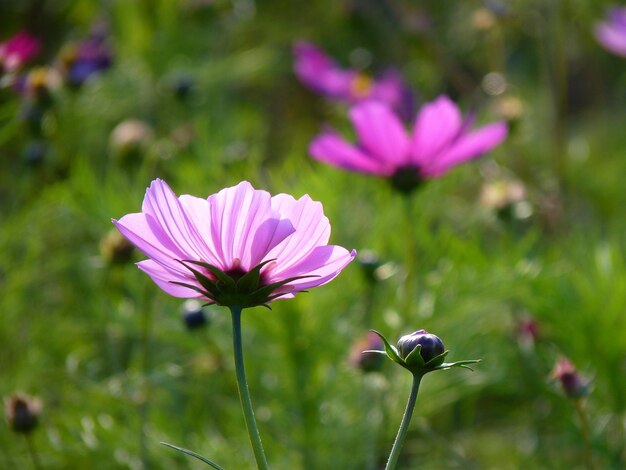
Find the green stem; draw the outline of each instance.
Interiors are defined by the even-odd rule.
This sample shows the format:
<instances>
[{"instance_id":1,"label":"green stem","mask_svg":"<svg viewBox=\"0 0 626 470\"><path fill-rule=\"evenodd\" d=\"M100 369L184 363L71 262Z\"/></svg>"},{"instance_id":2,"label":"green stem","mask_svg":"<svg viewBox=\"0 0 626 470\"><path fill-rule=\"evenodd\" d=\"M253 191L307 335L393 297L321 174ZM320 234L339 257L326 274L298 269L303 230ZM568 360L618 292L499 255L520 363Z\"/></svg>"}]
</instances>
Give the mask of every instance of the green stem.
<instances>
[{"instance_id":1,"label":"green stem","mask_svg":"<svg viewBox=\"0 0 626 470\"><path fill-rule=\"evenodd\" d=\"M575 406L579 417L580 423L583 442L583 455L585 463L587 470L595 470L595 469L591 455L591 450L589 434L589 427L587 417L584 408L582 399L575 399Z\"/></svg>"},{"instance_id":2,"label":"green stem","mask_svg":"<svg viewBox=\"0 0 626 470\"><path fill-rule=\"evenodd\" d=\"M32 440L32 436L29 434L26 435L27 448L33 464L33 469L38 470L42 468L40 464L34 444Z\"/></svg>"},{"instance_id":3,"label":"green stem","mask_svg":"<svg viewBox=\"0 0 626 470\"><path fill-rule=\"evenodd\" d=\"M269 469L260 437L253 410L245 374L243 355L241 328L241 316L242 308L237 306L230 306L231 311L233 334L233 344L237 381L240 398L248 433L254 453L258 470L265 470Z\"/></svg>"},{"instance_id":4,"label":"green stem","mask_svg":"<svg viewBox=\"0 0 626 470\"><path fill-rule=\"evenodd\" d=\"M396 437L386 465L384 470L392 470L396 468L402 446L404 442L412 415L414 409L422 375L414 373L412 387L402 421Z\"/></svg>"},{"instance_id":5,"label":"green stem","mask_svg":"<svg viewBox=\"0 0 626 470\"><path fill-rule=\"evenodd\" d=\"M415 303L412 295L413 291L416 272L417 244L417 226L415 218L413 216L413 199L412 195L403 196L405 207L405 222L406 226L404 231L406 235L405 250L405 258L404 267L405 269L404 290L403 294L404 298L403 312L404 318L411 318L414 311L414 307Z\"/></svg>"}]
</instances>

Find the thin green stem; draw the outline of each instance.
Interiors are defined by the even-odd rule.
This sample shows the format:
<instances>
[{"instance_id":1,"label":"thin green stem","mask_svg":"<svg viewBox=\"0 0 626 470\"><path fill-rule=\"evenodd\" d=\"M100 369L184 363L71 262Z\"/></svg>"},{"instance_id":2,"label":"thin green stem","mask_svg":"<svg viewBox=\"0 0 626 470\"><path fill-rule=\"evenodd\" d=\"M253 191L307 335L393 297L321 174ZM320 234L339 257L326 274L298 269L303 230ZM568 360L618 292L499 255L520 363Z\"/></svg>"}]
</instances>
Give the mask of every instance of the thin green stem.
<instances>
[{"instance_id":1,"label":"thin green stem","mask_svg":"<svg viewBox=\"0 0 626 470\"><path fill-rule=\"evenodd\" d=\"M38 470L42 468L39 461L35 447L32 438L33 437L29 434L25 435L28 451L29 452L33 465L34 470Z\"/></svg>"},{"instance_id":2,"label":"thin green stem","mask_svg":"<svg viewBox=\"0 0 626 470\"><path fill-rule=\"evenodd\" d=\"M402 421L396 437L386 465L384 470L391 470L395 469L399 458L401 449L405 439L416 402L418 392L421 380L423 376L419 374L413 374L413 380L412 387Z\"/></svg>"},{"instance_id":3,"label":"thin green stem","mask_svg":"<svg viewBox=\"0 0 626 470\"><path fill-rule=\"evenodd\" d=\"M242 408L246 425L258 468L260 470L267 470L269 469L261 441L252 406L248 385L246 379L244 366L241 327L241 316L242 308L237 306L231 306L232 325L233 333L233 344L237 381Z\"/></svg>"},{"instance_id":4,"label":"thin green stem","mask_svg":"<svg viewBox=\"0 0 626 470\"><path fill-rule=\"evenodd\" d=\"M403 315L407 318L411 318L414 307L413 297L414 281L416 277L417 241L417 232L416 228L417 224L413 215L413 195L407 195L402 198L405 205L405 232L406 236L405 249L405 259L404 263L405 273L403 294L404 298L403 307Z\"/></svg>"},{"instance_id":5,"label":"thin green stem","mask_svg":"<svg viewBox=\"0 0 626 470\"><path fill-rule=\"evenodd\" d=\"M575 399L575 406L579 417L580 423L583 442L583 456L587 470L596 470L591 456L591 450L589 432L589 426L586 413L584 407L582 399Z\"/></svg>"}]
</instances>

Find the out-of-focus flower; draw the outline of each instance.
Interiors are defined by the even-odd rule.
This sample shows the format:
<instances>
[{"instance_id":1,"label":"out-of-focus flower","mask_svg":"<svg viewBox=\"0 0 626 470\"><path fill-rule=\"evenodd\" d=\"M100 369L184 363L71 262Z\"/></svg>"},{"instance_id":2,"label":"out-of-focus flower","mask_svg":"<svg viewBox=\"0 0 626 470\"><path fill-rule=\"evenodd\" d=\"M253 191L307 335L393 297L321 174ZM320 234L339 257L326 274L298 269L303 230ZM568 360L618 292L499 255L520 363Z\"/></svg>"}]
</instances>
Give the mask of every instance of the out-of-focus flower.
<instances>
[{"instance_id":1,"label":"out-of-focus flower","mask_svg":"<svg viewBox=\"0 0 626 470\"><path fill-rule=\"evenodd\" d=\"M41 47L39 39L31 35L27 32L21 31L4 42L0 43L0 67L6 71L11 72L19 68L25 63L39 53Z\"/></svg>"},{"instance_id":2,"label":"out-of-focus flower","mask_svg":"<svg viewBox=\"0 0 626 470\"><path fill-rule=\"evenodd\" d=\"M79 87L89 79L108 69L112 65L113 55L106 41L106 35L100 32L92 34L91 37L80 43L76 44L70 44L63 49L60 55L61 67L65 80L70 86Z\"/></svg>"},{"instance_id":3,"label":"out-of-focus flower","mask_svg":"<svg viewBox=\"0 0 626 470\"><path fill-rule=\"evenodd\" d=\"M518 320L516 327L516 336L521 347L526 350L531 350L539 336L540 332L539 322L534 318L527 314Z\"/></svg>"},{"instance_id":4,"label":"out-of-focus flower","mask_svg":"<svg viewBox=\"0 0 626 470\"><path fill-rule=\"evenodd\" d=\"M6 399L6 417L10 427L13 431L26 434L32 432L36 427L38 423L38 419L42 409L42 403L40 399L20 393L15 393Z\"/></svg>"},{"instance_id":5,"label":"out-of-focus flower","mask_svg":"<svg viewBox=\"0 0 626 470\"><path fill-rule=\"evenodd\" d=\"M578 399L588 395L590 390L589 383L584 381L572 363L566 357L559 357L551 374L551 378L558 381L568 398L574 399Z\"/></svg>"},{"instance_id":6,"label":"out-of-focus flower","mask_svg":"<svg viewBox=\"0 0 626 470\"><path fill-rule=\"evenodd\" d=\"M32 140L28 142L23 151L23 157L24 161L27 165L36 166L42 163L46 158L46 156L49 152L49 148L45 141L41 140Z\"/></svg>"},{"instance_id":7,"label":"out-of-focus flower","mask_svg":"<svg viewBox=\"0 0 626 470\"><path fill-rule=\"evenodd\" d=\"M121 264L129 262L132 258L134 247L125 237L121 235L119 231L112 229L101 239L99 247L101 257L109 264Z\"/></svg>"},{"instance_id":8,"label":"out-of-focus flower","mask_svg":"<svg viewBox=\"0 0 626 470\"><path fill-rule=\"evenodd\" d=\"M491 29L496 23L496 17L494 13L488 8L483 7L479 8L472 13L471 18L472 25L476 30L483 31Z\"/></svg>"},{"instance_id":9,"label":"out-of-focus flower","mask_svg":"<svg viewBox=\"0 0 626 470\"><path fill-rule=\"evenodd\" d=\"M383 281L394 275L396 271L395 265L391 262L383 263L377 253L371 250L360 250L359 255L357 259L361 267L361 270L366 281L370 284L375 284L378 282Z\"/></svg>"},{"instance_id":10,"label":"out-of-focus flower","mask_svg":"<svg viewBox=\"0 0 626 470\"><path fill-rule=\"evenodd\" d=\"M484 185L480 197L481 204L489 208L496 209L501 209L511 204L525 200L526 196L526 191L525 186L520 182L502 180L488 183Z\"/></svg>"},{"instance_id":11,"label":"out-of-focus flower","mask_svg":"<svg viewBox=\"0 0 626 470\"><path fill-rule=\"evenodd\" d=\"M53 93L61 87L62 83L62 78L56 69L48 67L36 67L29 71L29 73L16 82L16 89L29 101L45 107L51 103Z\"/></svg>"},{"instance_id":12,"label":"out-of-focus flower","mask_svg":"<svg viewBox=\"0 0 626 470\"><path fill-rule=\"evenodd\" d=\"M505 94L496 99L492 108L495 113L510 122L517 120L524 115L524 104L518 97L511 95Z\"/></svg>"},{"instance_id":13,"label":"out-of-focus flower","mask_svg":"<svg viewBox=\"0 0 626 470\"><path fill-rule=\"evenodd\" d=\"M189 299L184 302L181 312L182 318L188 330L194 330L202 328L208 324L208 320L201 303L195 299Z\"/></svg>"},{"instance_id":14,"label":"out-of-focus flower","mask_svg":"<svg viewBox=\"0 0 626 470\"><path fill-rule=\"evenodd\" d=\"M243 308L266 304L274 299L294 297L294 293L324 284L335 278L357 254L342 247L327 244L330 234L330 223L324 215L321 203L313 201L306 195L297 200L286 194L271 196L267 191L255 190L248 181L225 189L205 199L184 195L177 197L164 181L156 179L147 190L141 212L128 215L113 221L122 234L150 258L137 264L163 290L174 297L203 299L216 304Z\"/></svg>"},{"instance_id":15,"label":"out-of-focus flower","mask_svg":"<svg viewBox=\"0 0 626 470\"><path fill-rule=\"evenodd\" d=\"M533 208L528 200L525 186L519 181L508 180L502 179L484 184L481 191L480 200L481 205L495 212L499 219L506 222L515 219L519 220L528 219L533 213Z\"/></svg>"},{"instance_id":16,"label":"out-of-focus flower","mask_svg":"<svg viewBox=\"0 0 626 470\"><path fill-rule=\"evenodd\" d=\"M385 358L380 353L372 352L370 351L384 351L384 343L376 333L370 331L365 335L359 338L352 347L348 361L353 366L365 372L371 372L379 370L384 362Z\"/></svg>"},{"instance_id":17,"label":"out-of-focus flower","mask_svg":"<svg viewBox=\"0 0 626 470\"><path fill-rule=\"evenodd\" d=\"M408 134L402 123L388 106L379 102L366 102L355 105L350 111L350 117L357 133L357 145L350 144L332 129L322 133L310 144L309 151L314 158L340 168L389 178L396 189L404 193L410 193L425 180L441 176L455 166L482 155L501 143L507 136L507 125L502 122L493 123L471 132L472 118L463 119L459 109L449 98L442 96L424 106L418 114L412 133Z\"/></svg>"},{"instance_id":18,"label":"out-of-focus flower","mask_svg":"<svg viewBox=\"0 0 626 470\"><path fill-rule=\"evenodd\" d=\"M380 75L372 78L355 69L345 69L338 66L332 59L316 46L306 41L295 42L293 49L295 58L294 70L296 75L302 83L314 91L334 100L353 104L369 100L374 100L386 103L405 119L410 119L414 113L415 101L414 94L404 81L399 72L394 69L388 69Z\"/></svg>"},{"instance_id":19,"label":"out-of-focus flower","mask_svg":"<svg viewBox=\"0 0 626 470\"><path fill-rule=\"evenodd\" d=\"M611 52L622 57L626 57L626 7L614 7L609 10L605 20L596 23L594 30L595 37L602 46Z\"/></svg>"},{"instance_id":20,"label":"out-of-focus flower","mask_svg":"<svg viewBox=\"0 0 626 470\"><path fill-rule=\"evenodd\" d=\"M154 133L151 127L143 121L136 119L129 119L119 123L111 132L109 141L111 149L114 155L119 157L124 158L137 153L143 152L149 144L154 139Z\"/></svg>"}]
</instances>

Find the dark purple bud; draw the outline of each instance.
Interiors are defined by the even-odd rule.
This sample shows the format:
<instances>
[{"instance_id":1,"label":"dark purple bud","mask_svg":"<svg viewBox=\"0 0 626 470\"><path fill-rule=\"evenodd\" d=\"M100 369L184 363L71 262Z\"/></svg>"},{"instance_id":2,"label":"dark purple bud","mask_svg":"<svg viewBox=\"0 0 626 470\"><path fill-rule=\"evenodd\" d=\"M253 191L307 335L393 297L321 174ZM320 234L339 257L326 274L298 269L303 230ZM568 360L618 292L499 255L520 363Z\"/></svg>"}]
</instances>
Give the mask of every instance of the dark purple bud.
<instances>
[{"instance_id":1,"label":"dark purple bud","mask_svg":"<svg viewBox=\"0 0 626 470\"><path fill-rule=\"evenodd\" d=\"M100 254L105 261L109 264L123 264L131 261L134 253L134 246L118 231L116 229L112 229L100 240Z\"/></svg>"},{"instance_id":2,"label":"dark purple bud","mask_svg":"<svg viewBox=\"0 0 626 470\"><path fill-rule=\"evenodd\" d=\"M42 408L41 400L23 394L17 393L7 399L6 404L6 415L10 428L14 431L20 433L29 433L34 430L38 423L38 418Z\"/></svg>"},{"instance_id":3,"label":"dark purple bud","mask_svg":"<svg viewBox=\"0 0 626 470\"><path fill-rule=\"evenodd\" d=\"M204 311L200 303L196 300L190 299L184 303L182 311L182 316L186 327L190 330L200 329L208 324L208 320Z\"/></svg>"},{"instance_id":4,"label":"dark purple bud","mask_svg":"<svg viewBox=\"0 0 626 470\"><path fill-rule=\"evenodd\" d=\"M406 360L410 353L419 345L421 346L420 354L424 362L427 363L432 359L444 353L445 352L445 348L441 340L435 335L429 333L425 330L420 330L400 338L397 344L398 354L402 360Z\"/></svg>"},{"instance_id":5,"label":"dark purple bud","mask_svg":"<svg viewBox=\"0 0 626 470\"><path fill-rule=\"evenodd\" d=\"M375 332L368 332L366 335L360 338L353 344L349 358L349 363L364 372L371 372L380 370L385 360L385 356L374 352L364 352L367 351L384 351L384 344L380 337Z\"/></svg>"},{"instance_id":6,"label":"dark purple bud","mask_svg":"<svg viewBox=\"0 0 626 470\"><path fill-rule=\"evenodd\" d=\"M581 398L589 394L589 384L585 382L572 363L566 358L562 357L559 358L551 375L552 378L559 381L563 390L568 398L575 399Z\"/></svg>"}]
</instances>

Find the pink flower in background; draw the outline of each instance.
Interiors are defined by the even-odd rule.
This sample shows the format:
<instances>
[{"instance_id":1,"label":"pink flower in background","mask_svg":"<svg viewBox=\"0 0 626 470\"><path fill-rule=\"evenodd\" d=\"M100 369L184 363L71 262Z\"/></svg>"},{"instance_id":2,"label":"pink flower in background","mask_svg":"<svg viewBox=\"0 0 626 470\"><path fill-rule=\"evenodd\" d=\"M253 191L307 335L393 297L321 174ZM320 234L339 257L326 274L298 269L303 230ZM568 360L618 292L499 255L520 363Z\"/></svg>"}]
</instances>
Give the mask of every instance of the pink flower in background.
<instances>
[{"instance_id":1,"label":"pink flower in background","mask_svg":"<svg viewBox=\"0 0 626 470\"><path fill-rule=\"evenodd\" d=\"M342 69L332 59L316 46L306 41L295 42L293 49L295 58L294 70L296 75L302 83L314 91L332 99L352 104L368 100L377 100L388 104L403 117L410 118L414 111L415 98L411 90L406 84L399 72L393 69L389 69L379 76L373 79L355 69Z\"/></svg>"},{"instance_id":2,"label":"pink flower in background","mask_svg":"<svg viewBox=\"0 0 626 470\"><path fill-rule=\"evenodd\" d=\"M40 41L35 37L24 31L16 34L3 43L0 43L0 66L7 71L13 71L19 68L37 54L40 50Z\"/></svg>"},{"instance_id":3,"label":"pink flower in background","mask_svg":"<svg viewBox=\"0 0 626 470\"><path fill-rule=\"evenodd\" d=\"M476 130L471 130L472 119L463 119L460 110L449 98L443 96L424 105L418 114L413 130L408 134L400 120L387 105L377 102L366 102L355 105L350 111L350 118L355 128L358 143L354 145L346 141L334 130L327 130L313 140L309 148L311 155L316 159L337 167L353 171L372 174L390 178L395 188L406 193L411 192L424 180L441 176L455 166L480 156L500 144L507 136L507 126L502 122L493 123Z\"/></svg>"},{"instance_id":4,"label":"pink flower in background","mask_svg":"<svg viewBox=\"0 0 626 470\"><path fill-rule=\"evenodd\" d=\"M123 235L150 259L138 263L138 267L149 275L160 288L172 296L186 298L201 298L221 305L247 307L264 304L276 298L291 298L297 292L327 283L337 276L357 254L342 247L327 244L330 234L330 223L323 213L322 205L306 195L297 200L286 194L272 196L266 191L256 190L246 181L204 199L188 195L176 196L165 182L156 179L147 190L141 212L126 215L114 223Z\"/></svg>"},{"instance_id":5,"label":"pink flower in background","mask_svg":"<svg viewBox=\"0 0 626 470\"><path fill-rule=\"evenodd\" d=\"M615 54L626 57L626 7L614 7L609 10L606 21L597 22L594 29L594 34L603 47Z\"/></svg>"}]
</instances>

